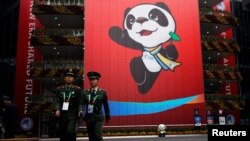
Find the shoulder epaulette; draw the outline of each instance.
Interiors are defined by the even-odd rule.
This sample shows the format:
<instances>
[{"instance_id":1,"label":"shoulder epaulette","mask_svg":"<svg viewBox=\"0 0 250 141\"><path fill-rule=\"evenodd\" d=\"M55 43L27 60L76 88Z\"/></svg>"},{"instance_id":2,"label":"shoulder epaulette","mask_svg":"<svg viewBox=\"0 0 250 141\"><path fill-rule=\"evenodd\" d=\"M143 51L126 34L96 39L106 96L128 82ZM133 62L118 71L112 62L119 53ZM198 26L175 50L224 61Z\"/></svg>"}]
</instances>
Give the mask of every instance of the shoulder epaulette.
<instances>
[{"instance_id":1,"label":"shoulder epaulette","mask_svg":"<svg viewBox=\"0 0 250 141\"><path fill-rule=\"evenodd\" d=\"M59 86L56 88L59 89L66 87L63 85Z\"/></svg>"},{"instance_id":2,"label":"shoulder epaulette","mask_svg":"<svg viewBox=\"0 0 250 141\"><path fill-rule=\"evenodd\" d=\"M106 90L104 89L99 88L100 91L105 91L106 93Z\"/></svg>"},{"instance_id":3,"label":"shoulder epaulette","mask_svg":"<svg viewBox=\"0 0 250 141\"><path fill-rule=\"evenodd\" d=\"M74 85L74 88L79 89L81 89L81 87Z\"/></svg>"},{"instance_id":4,"label":"shoulder epaulette","mask_svg":"<svg viewBox=\"0 0 250 141\"><path fill-rule=\"evenodd\" d=\"M83 90L83 92L88 92L89 90L90 89L87 89Z\"/></svg>"}]
</instances>

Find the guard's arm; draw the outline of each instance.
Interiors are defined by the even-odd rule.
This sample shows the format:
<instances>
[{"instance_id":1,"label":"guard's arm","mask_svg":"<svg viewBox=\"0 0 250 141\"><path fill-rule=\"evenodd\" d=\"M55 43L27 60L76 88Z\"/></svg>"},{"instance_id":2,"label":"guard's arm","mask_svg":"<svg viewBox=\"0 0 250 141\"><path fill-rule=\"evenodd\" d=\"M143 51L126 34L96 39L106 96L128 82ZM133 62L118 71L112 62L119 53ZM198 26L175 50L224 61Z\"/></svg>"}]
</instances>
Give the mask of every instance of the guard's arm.
<instances>
[{"instance_id":1,"label":"guard's arm","mask_svg":"<svg viewBox=\"0 0 250 141\"><path fill-rule=\"evenodd\" d=\"M61 89L57 88L55 94L55 107L56 111L60 111L61 102L60 95L60 90Z\"/></svg>"},{"instance_id":2,"label":"guard's arm","mask_svg":"<svg viewBox=\"0 0 250 141\"><path fill-rule=\"evenodd\" d=\"M55 115L56 117L60 117L60 113L61 103L60 92L59 88L57 88L55 94L55 108L56 110Z\"/></svg>"},{"instance_id":3,"label":"guard's arm","mask_svg":"<svg viewBox=\"0 0 250 141\"><path fill-rule=\"evenodd\" d=\"M87 90L84 90L82 93L81 103L81 107L84 112L85 108L84 110L85 106L86 108L87 102L85 98Z\"/></svg>"},{"instance_id":4,"label":"guard's arm","mask_svg":"<svg viewBox=\"0 0 250 141\"><path fill-rule=\"evenodd\" d=\"M83 98L82 94L83 94L80 88L79 90L78 88L77 93L78 107L78 111L81 112L83 111L83 105L82 107L83 103L83 99L82 96Z\"/></svg>"},{"instance_id":5,"label":"guard's arm","mask_svg":"<svg viewBox=\"0 0 250 141\"><path fill-rule=\"evenodd\" d=\"M109 121L110 119L110 111L109 109L108 98L105 90L104 92L103 105L104 106L105 114L106 121Z\"/></svg>"}]
</instances>

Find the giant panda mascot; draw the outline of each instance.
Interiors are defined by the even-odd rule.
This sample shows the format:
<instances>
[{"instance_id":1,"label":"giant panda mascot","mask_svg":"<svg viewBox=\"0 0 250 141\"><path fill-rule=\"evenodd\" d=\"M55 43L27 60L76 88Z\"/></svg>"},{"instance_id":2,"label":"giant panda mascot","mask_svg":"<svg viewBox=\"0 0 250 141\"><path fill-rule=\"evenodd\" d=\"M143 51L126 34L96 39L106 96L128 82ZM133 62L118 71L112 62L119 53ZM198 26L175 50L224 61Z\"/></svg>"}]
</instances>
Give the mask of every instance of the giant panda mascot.
<instances>
[{"instance_id":1,"label":"giant panda mascot","mask_svg":"<svg viewBox=\"0 0 250 141\"><path fill-rule=\"evenodd\" d=\"M117 26L114 26L109 29L109 35L112 40L121 45L125 47L142 51L142 56L136 57L131 60L130 67L131 73L138 86L138 89L141 94L147 93L153 85L159 75L161 70L169 70L174 71L175 67L179 66L182 64L176 61L178 57L178 51L172 41L180 41L180 37L175 33L176 29L176 24L174 18L171 13L168 7L163 3L157 3L155 4L141 4L136 6L132 8L127 8L124 13L124 18L123 29ZM163 46L163 44L167 44L167 46Z\"/></svg>"}]
</instances>

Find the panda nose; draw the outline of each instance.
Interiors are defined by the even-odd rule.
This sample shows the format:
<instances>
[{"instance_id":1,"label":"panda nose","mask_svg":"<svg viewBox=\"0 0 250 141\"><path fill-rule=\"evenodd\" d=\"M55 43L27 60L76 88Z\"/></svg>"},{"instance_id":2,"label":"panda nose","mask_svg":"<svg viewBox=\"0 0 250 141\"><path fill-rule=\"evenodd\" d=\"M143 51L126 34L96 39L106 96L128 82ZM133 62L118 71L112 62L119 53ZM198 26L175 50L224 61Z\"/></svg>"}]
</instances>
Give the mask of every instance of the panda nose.
<instances>
[{"instance_id":1,"label":"panda nose","mask_svg":"<svg viewBox=\"0 0 250 141\"><path fill-rule=\"evenodd\" d=\"M143 17L138 17L140 18L137 18L136 22L137 22L141 24L142 24L147 21L148 21L148 19Z\"/></svg>"}]
</instances>

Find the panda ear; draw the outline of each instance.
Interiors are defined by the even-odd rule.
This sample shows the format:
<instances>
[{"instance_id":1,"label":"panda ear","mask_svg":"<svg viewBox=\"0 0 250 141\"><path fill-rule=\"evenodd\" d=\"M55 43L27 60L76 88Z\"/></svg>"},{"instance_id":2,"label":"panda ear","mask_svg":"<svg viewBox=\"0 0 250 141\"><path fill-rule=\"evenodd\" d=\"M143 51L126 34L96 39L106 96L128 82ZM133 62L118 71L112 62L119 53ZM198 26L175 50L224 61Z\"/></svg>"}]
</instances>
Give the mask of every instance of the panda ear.
<instances>
[{"instance_id":1,"label":"panda ear","mask_svg":"<svg viewBox=\"0 0 250 141\"><path fill-rule=\"evenodd\" d=\"M132 8L127 8L124 13L124 18L125 18L131 9Z\"/></svg>"},{"instance_id":2,"label":"panda ear","mask_svg":"<svg viewBox=\"0 0 250 141\"><path fill-rule=\"evenodd\" d=\"M170 13L171 14L170 10L165 3L159 2L155 4L155 5L160 7L164 9Z\"/></svg>"}]
</instances>

